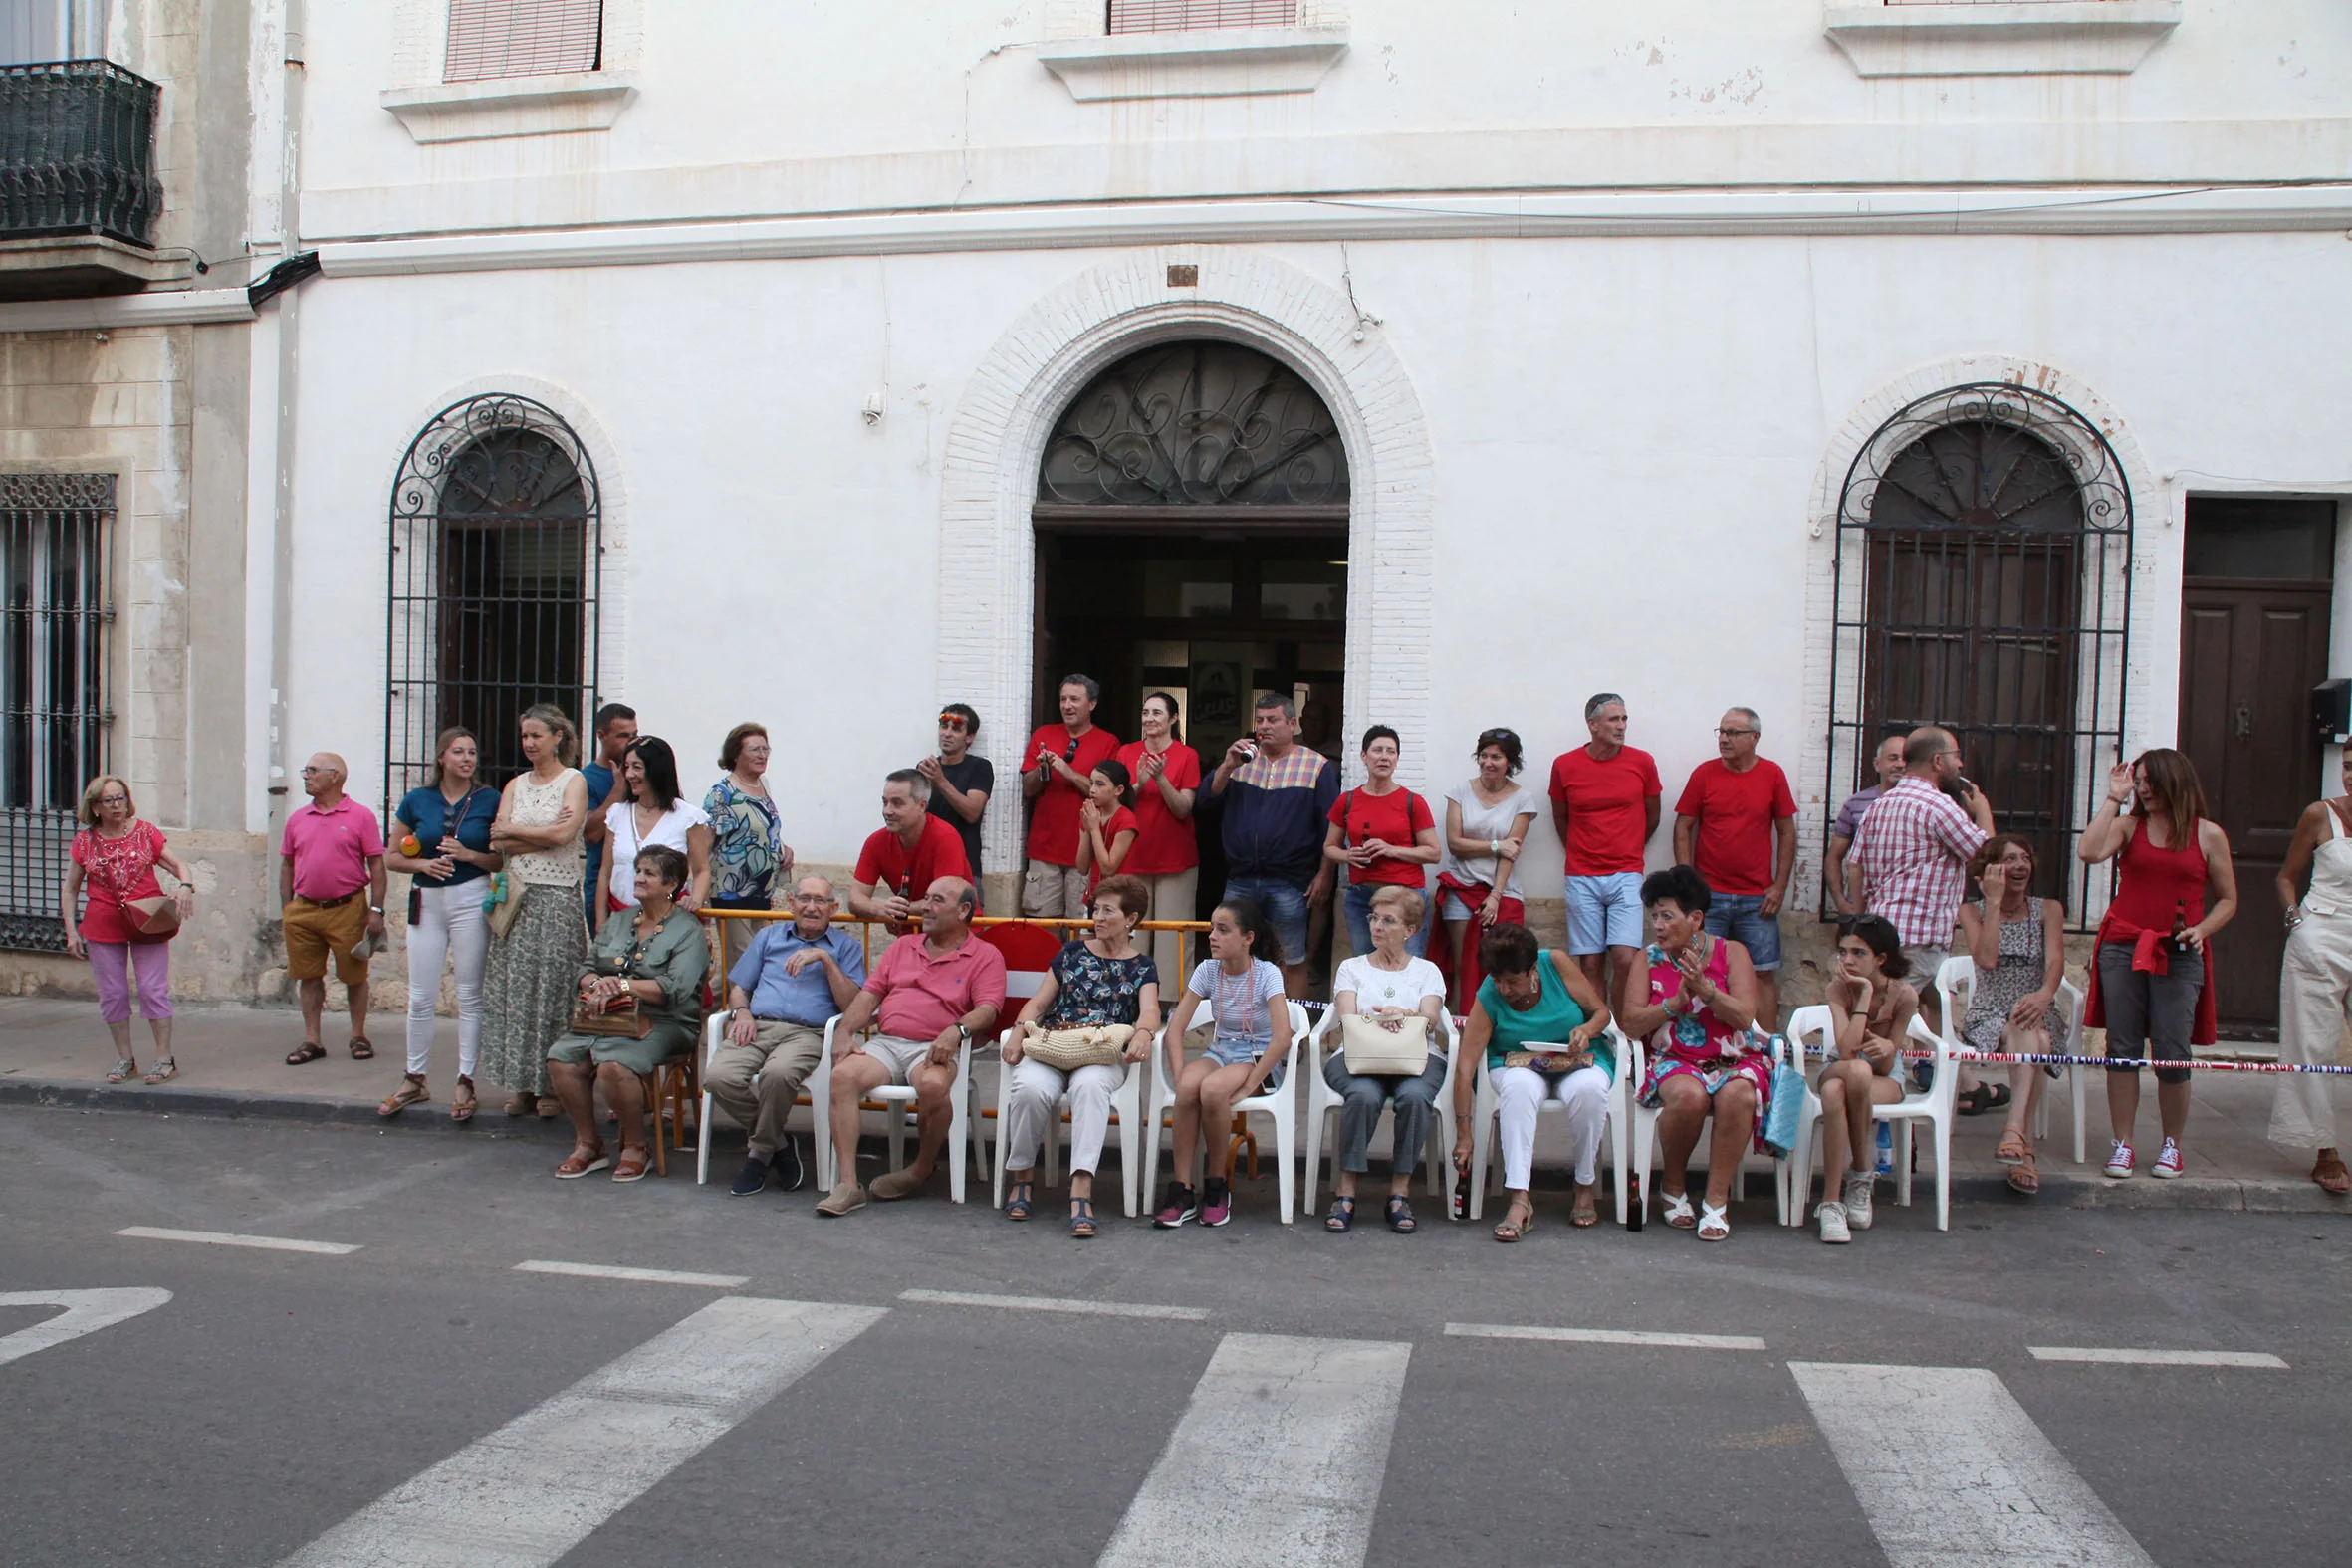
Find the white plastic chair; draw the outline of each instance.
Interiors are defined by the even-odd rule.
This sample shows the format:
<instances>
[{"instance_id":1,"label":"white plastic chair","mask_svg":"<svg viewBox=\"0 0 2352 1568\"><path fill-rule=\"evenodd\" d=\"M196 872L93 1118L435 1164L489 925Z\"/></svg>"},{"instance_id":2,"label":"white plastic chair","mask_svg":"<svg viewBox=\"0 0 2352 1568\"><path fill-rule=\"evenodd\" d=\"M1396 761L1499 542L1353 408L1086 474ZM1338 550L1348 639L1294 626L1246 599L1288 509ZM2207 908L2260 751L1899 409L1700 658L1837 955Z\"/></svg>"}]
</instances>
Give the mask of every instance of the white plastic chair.
<instances>
[{"instance_id":1,"label":"white plastic chair","mask_svg":"<svg viewBox=\"0 0 2352 1568\"><path fill-rule=\"evenodd\" d=\"M1910 1091L1908 1071L1903 1077L1907 1093L1902 1101L1873 1106L1873 1120L1891 1122L1895 1131L1894 1163L1899 1206L1912 1204L1912 1154L1915 1124L1926 1120L1935 1146L1938 1230L1948 1232L1951 1172L1950 1149L1956 1109L1959 1055L1948 1032L1934 1031L1915 1013L1908 1036L1934 1051L1930 1083L1925 1091ZM1812 1166L1821 1109L1818 1097L1808 1089L1808 1102L1784 1176L1784 1223L1802 1225L1804 1204L1809 1200ZM1817 1029L1826 1043L1828 1032L1827 1008L1818 1008L1818 1021L1808 1021L1808 1028ZM1793 1041L1797 1025L1792 1017L1791 1036Z\"/></svg>"},{"instance_id":2,"label":"white plastic chair","mask_svg":"<svg viewBox=\"0 0 2352 1568\"><path fill-rule=\"evenodd\" d=\"M1039 992L1046 974L1045 970L1008 970L1006 976L1006 1000L1000 1011L1001 1026L995 1040L975 1047L974 1073L985 1062L995 1062L999 1079L995 1116L977 1115L972 1118L971 1135L973 1155L983 1177L994 1177L998 1184L998 1205L1002 1204L1002 1145L1006 1078L1010 1075L1002 1064L1001 1041L1003 1033L1010 1029L1022 1007ZM1050 1169L1054 1160L1055 1139L1049 1138L1047 1156Z\"/></svg>"},{"instance_id":3,"label":"white plastic chair","mask_svg":"<svg viewBox=\"0 0 2352 1568\"><path fill-rule=\"evenodd\" d=\"M1634 1102L1630 1107L1633 1133L1633 1168L1642 1175L1644 1183L1643 1197L1645 1224L1650 1198L1657 1184L1650 1179L1657 1156L1656 1125L1661 1111ZM1757 1158L1753 1134L1744 1154L1729 1196L1730 1201L1743 1201L1746 1196L1746 1179L1752 1172L1751 1160ZM1768 1174L1773 1178L1777 1217L1785 1225L1786 1186L1780 1162L1774 1162ZM1704 1138L1712 1135L1713 1122L1711 1118ZM1642 1054L1646 1065L1646 1044ZM1638 1089L1639 1079L1630 1087Z\"/></svg>"},{"instance_id":4,"label":"white plastic chair","mask_svg":"<svg viewBox=\"0 0 2352 1568\"><path fill-rule=\"evenodd\" d=\"M709 1173L713 1100L707 1085L711 1066L724 1041L728 1012L722 1010L711 1015L705 1023L701 1080L705 1086L701 1092L699 1126L702 1130L698 1148L697 1185L707 1185ZM830 1130L825 1117L817 1113L814 1117L813 1135L818 1171L825 1170L829 1155ZM812 1092L801 1097L815 1107L813 1078L810 1085ZM758 1079L755 1075L754 1088L756 1093Z\"/></svg>"},{"instance_id":5,"label":"white plastic chair","mask_svg":"<svg viewBox=\"0 0 2352 1568\"><path fill-rule=\"evenodd\" d=\"M942 1155L948 1162L952 1202L965 1203L971 1100L971 1046L959 1046L949 1095L951 1122ZM832 1069L836 1034L841 1018L838 1014L826 1022L823 1051L809 1081L814 1115L818 1126L818 1169L821 1186L827 1189L839 1181L829 1135L829 1113ZM886 1084L869 1091L867 1098L885 1107L890 1171L905 1167L905 1139L914 1121L915 1089L907 1085ZM856 1153L848 1151L852 1173Z\"/></svg>"},{"instance_id":6,"label":"white plastic chair","mask_svg":"<svg viewBox=\"0 0 2352 1568\"><path fill-rule=\"evenodd\" d=\"M2053 1054L2080 1055L2085 1004L2083 993L2071 980L2061 979L2047 1030ZM1964 954L1947 958L1940 967L1934 984L1956 1042L1959 1038L1958 1024L1972 1004L1976 973L1972 958ZM2073 1162L2079 1165L2086 1161L2088 1069L2073 1065L2066 1072L2073 1113ZM2045 1085L2036 1091L2035 1140L2037 1146L2047 1141L2050 1095ZM1956 1053L1964 1057L1972 1052L1956 1045Z\"/></svg>"},{"instance_id":7,"label":"white plastic chair","mask_svg":"<svg viewBox=\"0 0 2352 1568\"><path fill-rule=\"evenodd\" d=\"M1337 1027L1338 1011L1327 1008L1309 1035L1300 1064L1306 1075L1303 1090L1306 1097L1304 1174L1301 1213L1311 1216L1316 1210L1324 1136L1343 1099L1323 1078L1323 1042ZM1436 1100L1423 1158L1429 1192L1442 1200L1446 1195L1451 1149L1451 1104L1458 1062L1459 1036L1450 1014L1445 1014L1441 1026L1445 1044L1446 1072ZM1334 1138L1332 1158L1336 1185L1337 1146ZM1401 1153L1392 1149L1392 1161Z\"/></svg>"},{"instance_id":8,"label":"white plastic chair","mask_svg":"<svg viewBox=\"0 0 2352 1568\"><path fill-rule=\"evenodd\" d=\"M1612 1021L1602 1032L1615 1054L1616 1072L1609 1091L1604 1126L1614 1183L1617 1221L1621 1226L1629 1216L1629 1176L1634 1092L1646 1069L1646 1056L1638 1043L1630 1041ZM1474 1068L1476 1075L1473 1117L1473 1147L1467 1219L1481 1220L1490 1174L1500 1184L1499 1096L1492 1083L1489 1065L1483 1053ZM1562 1042L1529 1042L1518 1049L1568 1049ZM1565 1107L1547 1096L1539 1113L1564 1112Z\"/></svg>"},{"instance_id":9,"label":"white plastic chair","mask_svg":"<svg viewBox=\"0 0 2352 1568\"><path fill-rule=\"evenodd\" d=\"M1128 1062L1121 1084L1112 1092L1112 1136L1116 1141L1121 1166L1122 1194L1127 1218L1137 1217L1142 1172L1138 1156L1142 1093L1148 1058L1144 1062ZM1003 1141L1008 1121L1012 1069L1003 1066L1000 1059L995 1117L998 1145L993 1171L995 1208L1004 1208L1007 1177ZM1056 1112L1042 1146L1040 1180L1049 1188L1058 1184L1059 1127L1066 1118L1069 1096L1066 1090L1056 1100ZM1152 1049L1157 1050L1158 1035L1152 1036Z\"/></svg>"},{"instance_id":10,"label":"white plastic chair","mask_svg":"<svg viewBox=\"0 0 2352 1568\"><path fill-rule=\"evenodd\" d=\"M1297 1159L1296 1148L1298 1085L1306 1054L1310 1023L1299 1002L1288 1002L1292 1043L1279 1086L1270 1092L1234 1103L1236 1114L1266 1113L1273 1121L1277 1147L1279 1218L1286 1225L1294 1222ZM1154 1039L1151 1105L1144 1168L1144 1213L1156 1212L1159 1183L1158 1157L1162 1127L1175 1102L1175 1084L1166 1071L1164 1030ZM1212 1151L1227 1132L1226 1128L1204 1128L1204 1137ZM1199 1023L1195 1031L1212 1027L1210 1023Z\"/></svg>"},{"instance_id":11,"label":"white plastic chair","mask_svg":"<svg viewBox=\"0 0 2352 1568\"><path fill-rule=\"evenodd\" d=\"M1812 1152L1816 1144L1823 1107L1817 1091L1818 1077L1828 1061L1812 1053L1829 1045L1832 1026L1828 1007L1818 1004L1792 1009L1785 1032L1789 1050L1806 1083L1805 1099L1789 1156L1780 1162L1781 1222L1785 1227L1802 1228L1810 1200Z\"/></svg>"}]
</instances>

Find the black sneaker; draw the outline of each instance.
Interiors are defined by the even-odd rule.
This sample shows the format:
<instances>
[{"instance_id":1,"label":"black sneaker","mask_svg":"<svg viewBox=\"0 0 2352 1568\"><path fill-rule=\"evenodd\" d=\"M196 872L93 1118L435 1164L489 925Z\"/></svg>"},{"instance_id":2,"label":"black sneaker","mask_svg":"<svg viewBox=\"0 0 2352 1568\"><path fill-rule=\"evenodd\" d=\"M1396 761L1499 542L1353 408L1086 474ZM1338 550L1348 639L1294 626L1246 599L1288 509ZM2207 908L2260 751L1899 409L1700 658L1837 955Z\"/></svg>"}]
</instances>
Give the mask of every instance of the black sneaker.
<instances>
[{"instance_id":1,"label":"black sneaker","mask_svg":"<svg viewBox=\"0 0 2352 1568\"><path fill-rule=\"evenodd\" d=\"M769 1163L754 1156L746 1159L729 1189L730 1196L751 1196L759 1193L767 1186L769 1177Z\"/></svg>"},{"instance_id":2,"label":"black sneaker","mask_svg":"<svg viewBox=\"0 0 2352 1568\"><path fill-rule=\"evenodd\" d=\"M1191 1187L1181 1183L1172 1183L1167 1190L1164 1203L1153 1219L1154 1227L1161 1229L1175 1229L1194 1219L1200 1212L1199 1200Z\"/></svg>"},{"instance_id":3,"label":"black sneaker","mask_svg":"<svg viewBox=\"0 0 2352 1568\"><path fill-rule=\"evenodd\" d=\"M779 1190L786 1192L800 1191L806 1180L806 1171L795 1140L789 1134L780 1144L770 1162Z\"/></svg>"}]
</instances>

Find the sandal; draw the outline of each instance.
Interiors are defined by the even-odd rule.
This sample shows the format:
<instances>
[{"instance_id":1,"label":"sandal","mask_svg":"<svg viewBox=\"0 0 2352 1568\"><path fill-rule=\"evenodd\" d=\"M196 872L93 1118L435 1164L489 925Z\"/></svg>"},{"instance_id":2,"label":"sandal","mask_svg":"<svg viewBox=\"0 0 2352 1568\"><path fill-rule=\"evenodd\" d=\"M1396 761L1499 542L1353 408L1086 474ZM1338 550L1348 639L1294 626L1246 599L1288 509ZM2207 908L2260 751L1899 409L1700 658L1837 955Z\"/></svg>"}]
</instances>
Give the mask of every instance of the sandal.
<instances>
[{"instance_id":1,"label":"sandal","mask_svg":"<svg viewBox=\"0 0 2352 1568\"><path fill-rule=\"evenodd\" d=\"M1721 1206L1702 1203L1701 1216L1697 1229L1698 1237L1704 1241L1720 1241L1727 1238L1732 1232L1728 1222L1728 1204Z\"/></svg>"},{"instance_id":2,"label":"sandal","mask_svg":"<svg viewBox=\"0 0 2352 1568\"><path fill-rule=\"evenodd\" d=\"M417 1073L405 1073L402 1085L378 1104L379 1117L388 1118L396 1115L410 1105L427 1101L429 1097L425 1075Z\"/></svg>"},{"instance_id":3,"label":"sandal","mask_svg":"<svg viewBox=\"0 0 2352 1568\"><path fill-rule=\"evenodd\" d=\"M1034 1213L1032 1194L1033 1182L1026 1180L1010 1181L1011 1194L1006 1205L1006 1217L1008 1221L1025 1222L1031 1219Z\"/></svg>"},{"instance_id":4,"label":"sandal","mask_svg":"<svg viewBox=\"0 0 2352 1568\"><path fill-rule=\"evenodd\" d=\"M1092 1214L1090 1198L1071 1197L1070 1232L1073 1238L1085 1239L1092 1238L1097 1232Z\"/></svg>"},{"instance_id":5,"label":"sandal","mask_svg":"<svg viewBox=\"0 0 2352 1568\"><path fill-rule=\"evenodd\" d=\"M460 1074L450 1110L450 1118L457 1123L471 1121L477 1107L477 1097L471 1076Z\"/></svg>"},{"instance_id":6,"label":"sandal","mask_svg":"<svg viewBox=\"0 0 2352 1568\"><path fill-rule=\"evenodd\" d=\"M1499 1242L1518 1242L1535 1228L1535 1220L1530 1199L1519 1199L1513 1201L1505 1220L1496 1226L1493 1234Z\"/></svg>"},{"instance_id":7,"label":"sandal","mask_svg":"<svg viewBox=\"0 0 2352 1568\"><path fill-rule=\"evenodd\" d=\"M2005 1108L2010 1102L2010 1092L2006 1086L1981 1083L1975 1089L1956 1095L1956 1109L1959 1115L1972 1116Z\"/></svg>"},{"instance_id":8,"label":"sandal","mask_svg":"<svg viewBox=\"0 0 2352 1568\"><path fill-rule=\"evenodd\" d=\"M561 1103L553 1094L537 1096L536 1113L540 1119L552 1120L563 1113Z\"/></svg>"},{"instance_id":9,"label":"sandal","mask_svg":"<svg viewBox=\"0 0 2352 1568\"><path fill-rule=\"evenodd\" d=\"M369 1060L375 1057L371 1042L363 1035L353 1035L349 1042L350 1055L355 1060Z\"/></svg>"},{"instance_id":10,"label":"sandal","mask_svg":"<svg viewBox=\"0 0 2352 1568\"><path fill-rule=\"evenodd\" d=\"M1326 1231L1335 1233L1346 1232L1351 1227L1356 1199L1350 1196L1334 1196L1325 1220Z\"/></svg>"},{"instance_id":11,"label":"sandal","mask_svg":"<svg viewBox=\"0 0 2352 1568\"><path fill-rule=\"evenodd\" d=\"M1659 1194L1662 1207L1661 1217L1666 1225L1679 1229L1693 1229L1698 1223L1688 1193L1669 1194L1661 1190Z\"/></svg>"},{"instance_id":12,"label":"sandal","mask_svg":"<svg viewBox=\"0 0 2352 1568\"><path fill-rule=\"evenodd\" d=\"M2352 1192L2352 1173L2337 1152L2330 1150L2319 1153L2310 1178L2324 1191L2337 1197Z\"/></svg>"},{"instance_id":13,"label":"sandal","mask_svg":"<svg viewBox=\"0 0 2352 1568\"><path fill-rule=\"evenodd\" d=\"M116 1065L106 1076L105 1081L111 1084L121 1084L139 1073L135 1060L126 1058L118 1061Z\"/></svg>"},{"instance_id":14,"label":"sandal","mask_svg":"<svg viewBox=\"0 0 2352 1568\"><path fill-rule=\"evenodd\" d=\"M1571 1226L1580 1229L1593 1228L1599 1223L1595 1196L1590 1193L1580 1193L1573 1201L1570 1217Z\"/></svg>"},{"instance_id":15,"label":"sandal","mask_svg":"<svg viewBox=\"0 0 2352 1568\"><path fill-rule=\"evenodd\" d=\"M1413 1233L1418 1228L1406 1195L1392 1194L1387 1200L1385 1205L1387 1226L1393 1232L1403 1234Z\"/></svg>"},{"instance_id":16,"label":"sandal","mask_svg":"<svg viewBox=\"0 0 2352 1568\"><path fill-rule=\"evenodd\" d=\"M177 1070L174 1058L166 1056L157 1060L155 1064L144 1076L142 1081L148 1085L160 1084L175 1076Z\"/></svg>"},{"instance_id":17,"label":"sandal","mask_svg":"<svg viewBox=\"0 0 2352 1568\"><path fill-rule=\"evenodd\" d=\"M572 1152L557 1168L555 1174L560 1179L575 1179L607 1167L612 1163L601 1145L576 1144Z\"/></svg>"},{"instance_id":18,"label":"sandal","mask_svg":"<svg viewBox=\"0 0 2352 1568\"><path fill-rule=\"evenodd\" d=\"M285 1060L288 1065L300 1065L323 1058L327 1053L323 1045L315 1041L305 1041L299 1048L288 1054Z\"/></svg>"},{"instance_id":19,"label":"sandal","mask_svg":"<svg viewBox=\"0 0 2352 1568\"><path fill-rule=\"evenodd\" d=\"M650 1155L644 1146L624 1146L618 1160L612 1164L611 1181L618 1183L632 1182L642 1179L646 1174L650 1164Z\"/></svg>"},{"instance_id":20,"label":"sandal","mask_svg":"<svg viewBox=\"0 0 2352 1568\"><path fill-rule=\"evenodd\" d=\"M2008 1186L2020 1196L2034 1196L2039 1190L2038 1176L2033 1155L2028 1151L2009 1171L2006 1178Z\"/></svg>"},{"instance_id":21,"label":"sandal","mask_svg":"<svg viewBox=\"0 0 2352 1568\"><path fill-rule=\"evenodd\" d=\"M1995 1157L1998 1162L2005 1166L2016 1166L2031 1159L2023 1133L2013 1127L2005 1130L1997 1148Z\"/></svg>"}]
</instances>

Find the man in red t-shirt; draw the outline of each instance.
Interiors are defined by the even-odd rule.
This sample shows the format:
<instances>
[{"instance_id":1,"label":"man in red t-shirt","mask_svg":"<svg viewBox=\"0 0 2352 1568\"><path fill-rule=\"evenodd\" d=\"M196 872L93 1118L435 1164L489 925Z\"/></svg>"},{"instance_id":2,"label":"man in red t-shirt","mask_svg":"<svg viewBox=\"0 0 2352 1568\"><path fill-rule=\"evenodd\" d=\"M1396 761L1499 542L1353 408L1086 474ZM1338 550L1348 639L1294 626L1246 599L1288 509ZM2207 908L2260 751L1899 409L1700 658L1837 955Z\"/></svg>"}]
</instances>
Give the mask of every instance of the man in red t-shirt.
<instances>
[{"instance_id":1,"label":"man in red t-shirt","mask_svg":"<svg viewBox=\"0 0 2352 1568\"><path fill-rule=\"evenodd\" d=\"M1078 673L1063 678L1057 695L1061 722L1041 727L1030 738L1020 761L1023 796L1033 802L1020 907L1023 914L1035 917L1084 917L1087 912L1087 877L1076 869L1080 807L1086 794L1088 776L1100 762L1116 757L1119 739L1091 722L1101 689L1095 679Z\"/></svg>"},{"instance_id":2,"label":"man in red t-shirt","mask_svg":"<svg viewBox=\"0 0 2352 1568\"><path fill-rule=\"evenodd\" d=\"M927 889L942 876L970 880L971 874L960 835L943 820L928 813L931 784L916 769L901 769L886 775L882 803L884 827L866 838L854 869L849 899L852 914L907 923Z\"/></svg>"},{"instance_id":3,"label":"man in red t-shirt","mask_svg":"<svg viewBox=\"0 0 2352 1568\"><path fill-rule=\"evenodd\" d=\"M1604 691L1589 699L1584 710L1590 742L1555 759L1548 784L1554 824L1565 847L1565 895L1570 953L1605 998L1616 999L1645 940L1640 892L1647 843L1660 821L1662 786L1651 755L1624 745L1628 716L1622 696Z\"/></svg>"},{"instance_id":4,"label":"man in red t-shirt","mask_svg":"<svg viewBox=\"0 0 2352 1568\"><path fill-rule=\"evenodd\" d=\"M1739 941L1748 949L1758 983L1757 1025L1770 1033L1779 1027L1777 973L1781 960L1778 914L1793 869L1796 851L1795 802L1780 767L1757 755L1762 723L1753 708L1728 709L1718 728L1719 757L1695 768L1678 802L1674 834L1676 863L1693 865L1712 894L1704 928L1713 936Z\"/></svg>"}]
</instances>

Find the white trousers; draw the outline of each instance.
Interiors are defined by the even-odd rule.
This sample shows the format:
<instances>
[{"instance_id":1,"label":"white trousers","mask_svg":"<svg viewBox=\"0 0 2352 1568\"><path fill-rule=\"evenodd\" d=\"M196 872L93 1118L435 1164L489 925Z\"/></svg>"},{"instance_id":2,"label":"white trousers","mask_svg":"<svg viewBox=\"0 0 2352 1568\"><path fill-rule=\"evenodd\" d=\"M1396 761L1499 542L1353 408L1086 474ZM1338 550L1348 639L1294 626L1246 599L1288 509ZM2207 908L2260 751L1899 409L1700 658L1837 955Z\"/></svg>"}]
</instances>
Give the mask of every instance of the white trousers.
<instances>
[{"instance_id":1,"label":"white trousers","mask_svg":"<svg viewBox=\"0 0 2352 1568\"><path fill-rule=\"evenodd\" d=\"M443 964L453 958L459 1021L459 1073L469 1077L475 1073L482 1022L482 982L490 935L482 905L485 890L480 879L449 887L423 886L420 923L408 928L406 952L408 984L407 1071L425 1074L433 1042Z\"/></svg>"},{"instance_id":2,"label":"white trousers","mask_svg":"<svg viewBox=\"0 0 2352 1568\"><path fill-rule=\"evenodd\" d=\"M1530 1068L1503 1067L1490 1072L1499 1099L1499 1132L1507 1191L1526 1191L1530 1185L1533 1149L1540 1113L1547 1098L1555 1098L1566 1109L1576 1184L1583 1185L1597 1181L1597 1154L1605 1120L1610 1079L1605 1069L1593 1064L1562 1076L1554 1083Z\"/></svg>"},{"instance_id":3,"label":"white trousers","mask_svg":"<svg viewBox=\"0 0 2352 1568\"><path fill-rule=\"evenodd\" d=\"M2352 913L2329 916L2309 914L2286 939L2280 979L2280 1058L2284 1063L2336 1065L2352 1000ZM2333 1103L2334 1085L2343 1080L2328 1074L2285 1074L2279 1078L2268 1135L2273 1144L2292 1151L2339 1147Z\"/></svg>"},{"instance_id":4,"label":"white trousers","mask_svg":"<svg viewBox=\"0 0 2352 1568\"><path fill-rule=\"evenodd\" d=\"M1126 1066L1090 1065L1065 1073L1026 1057L1011 1069L1004 1158L1008 1171L1024 1171L1036 1168L1045 1139L1054 1134L1058 1103L1065 1088L1070 1098L1071 1138L1069 1172L1092 1174L1098 1165L1107 1130L1113 1094L1125 1080Z\"/></svg>"}]
</instances>

